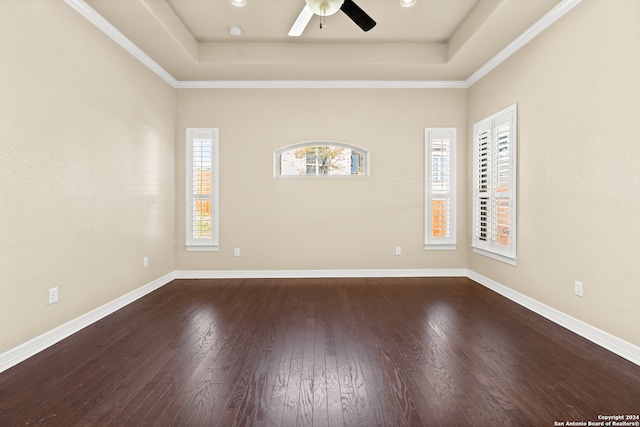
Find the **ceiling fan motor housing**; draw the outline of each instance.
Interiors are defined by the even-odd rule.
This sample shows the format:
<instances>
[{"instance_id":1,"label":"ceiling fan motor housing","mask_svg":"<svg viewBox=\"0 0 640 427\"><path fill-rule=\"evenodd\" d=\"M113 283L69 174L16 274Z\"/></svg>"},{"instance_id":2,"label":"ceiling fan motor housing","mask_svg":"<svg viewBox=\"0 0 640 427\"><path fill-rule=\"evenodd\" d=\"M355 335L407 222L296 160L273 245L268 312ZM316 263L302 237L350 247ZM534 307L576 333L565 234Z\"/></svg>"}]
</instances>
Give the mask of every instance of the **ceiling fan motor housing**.
<instances>
[{"instance_id":1,"label":"ceiling fan motor housing","mask_svg":"<svg viewBox=\"0 0 640 427\"><path fill-rule=\"evenodd\" d=\"M345 0L305 0L308 6L316 15L325 16L329 16L334 14L339 11L341 7Z\"/></svg>"}]
</instances>

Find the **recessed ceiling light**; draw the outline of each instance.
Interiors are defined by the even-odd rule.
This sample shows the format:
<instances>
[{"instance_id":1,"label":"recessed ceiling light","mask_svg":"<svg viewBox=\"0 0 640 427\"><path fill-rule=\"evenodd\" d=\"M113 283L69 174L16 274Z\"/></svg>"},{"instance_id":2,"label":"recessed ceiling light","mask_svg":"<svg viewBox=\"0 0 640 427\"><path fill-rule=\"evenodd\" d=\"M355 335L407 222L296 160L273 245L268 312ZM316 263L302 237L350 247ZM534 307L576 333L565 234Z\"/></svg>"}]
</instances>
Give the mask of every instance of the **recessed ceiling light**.
<instances>
[{"instance_id":1,"label":"recessed ceiling light","mask_svg":"<svg viewBox=\"0 0 640 427\"><path fill-rule=\"evenodd\" d=\"M229 28L229 32L232 36L237 37L241 36L242 34L242 28L237 26L230 26Z\"/></svg>"},{"instance_id":2,"label":"recessed ceiling light","mask_svg":"<svg viewBox=\"0 0 640 427\"><path fill-rule=\"evenodd\" d=\"M246 5L246 0L229 0L231 3L232 4L235 6L241 7Z\"/></svg>"},{"instance_id":3,"label":"recessed ceiling light","mask_svg":"<svg viewBox=\"0 0 640 427\"><path fill-rule=\"evenodd\" d=\"M416 0L401 0L400 2L402 7L409 7L413 6L416 2Z\"/></svg>"}]
</instances>

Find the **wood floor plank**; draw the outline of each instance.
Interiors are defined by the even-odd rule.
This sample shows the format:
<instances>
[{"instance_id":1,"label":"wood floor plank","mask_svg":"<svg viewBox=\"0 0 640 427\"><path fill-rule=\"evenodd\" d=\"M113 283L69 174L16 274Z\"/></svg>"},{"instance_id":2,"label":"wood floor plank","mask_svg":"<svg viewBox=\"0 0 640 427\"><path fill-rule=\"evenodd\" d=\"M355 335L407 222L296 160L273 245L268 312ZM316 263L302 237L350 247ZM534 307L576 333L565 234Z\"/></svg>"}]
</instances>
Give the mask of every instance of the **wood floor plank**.
<instances>
[{"instance_id":1,"label":"wood floor plank","mask_svg":"<svg viewBox=\"0 0 640 427\"><path fill-rule=\"evenodd\" d=\"M329 426L328 411L326 367L325 340L326 334L322 322L318 322L315 329L314 338L314 355L313 378L313 426L318 427Z\"/></svg>"},{"instance_id":2,"label":"wood floor plank","mask_svg":"<svg viewBox=\"0 0 640 427\"><path fill-rule=\"evenodd\" d=\"M558 421L596 421L599 414L639 414L640 367L617 356L465 278L336 278L332 279L256 279L176 280L0 375L0 425L97 426L386 426L546 426Z\"/></svg>"},{"instance_id":3,"label":"wood floor plank","mask_svg":"<svg viewBox=\"0 0 640 427\"><path fill-rule=\"evenodd\" d=\"M267 414L270 407L276 380L275 374L276 368L273 364L273 360L280 356L275 345L279 340L275 338L280 330L282 320L269 313L263 323L266 331L263 335L265 340L257 343L255 349L263 354L258 358L254 358L253 362L259 364L255 366L250 363L245 364L243 377L248 379L246 392L242 393L243 381L236 381L232 394L240 397L238 409L233 424L240 425L265 425L267 421ZM270 308L270 312L277 310L276 306ZM221 423L227 421L221 419Z\"/></svg>"},{"instance_id":4,"label":"wood floor plank","mask_svg":"<svg viewBox=\"0 0 640 427\"><path fill-rule=\"evenodd\" d=\"M274 386L268 408L266 414L266 420L264 425L272 427L284 425L282 423L282 417L284 412L284 408L286 395L286 387L279 386L275 385L278 381L274 381Z\"/></svg>"},{"instance_id":5,"label":"wood floor plank","mask_svg":"<svg viewBox=\"0 0 640 427\"><path fill-rule=\"evenodd\" d=\"M281 425L286 426L290 425L292 426L297 424L299 410L301 397L301 392L302 380L300 377L299 373L292 373L287 384L281 420Z\"/></svg>"},{"instance_id":6,"label":"wood floor plank","mask_svg":"<svg viewBox=\"0 0 640 427\"><path fill-rule=\"evenodd\" d=\"M343 421L342 406L340 390L340 379L337 364L337 359L335 355L325 355L326 372L325 374L327 401L327 418L330 426L338 426L343 425Z\"/></svg>"}]
</instances>

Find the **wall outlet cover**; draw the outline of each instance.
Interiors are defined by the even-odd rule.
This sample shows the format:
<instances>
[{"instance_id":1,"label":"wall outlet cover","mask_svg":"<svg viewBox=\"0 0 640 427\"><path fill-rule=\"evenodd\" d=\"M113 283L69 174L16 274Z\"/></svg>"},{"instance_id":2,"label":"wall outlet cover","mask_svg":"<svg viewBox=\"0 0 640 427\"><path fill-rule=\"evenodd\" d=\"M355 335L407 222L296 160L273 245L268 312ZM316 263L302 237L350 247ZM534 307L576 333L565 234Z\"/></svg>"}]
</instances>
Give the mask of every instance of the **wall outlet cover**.
<instances>
[{"instance_id":1,"label":"wall outlet cover","mask_svg":"<svg viewBox=\"0 0 640 427\"><path fill-rule=\"evenodd\" d=\"M574 292L576 296L584 297L584 285L582 282L576 281L574 283Z\"/></svg>"},{"instance_id":2,"label":"wall outlet cover","mask_svg":"<svg viewBox=\"0 0 640 427\"><path fill-rule=\"evenodd\" d=\"M58 292L58 288L57 287L49 289L49 304L53 304L58 302L59 297Z\"/></svg>"}]
</instances>

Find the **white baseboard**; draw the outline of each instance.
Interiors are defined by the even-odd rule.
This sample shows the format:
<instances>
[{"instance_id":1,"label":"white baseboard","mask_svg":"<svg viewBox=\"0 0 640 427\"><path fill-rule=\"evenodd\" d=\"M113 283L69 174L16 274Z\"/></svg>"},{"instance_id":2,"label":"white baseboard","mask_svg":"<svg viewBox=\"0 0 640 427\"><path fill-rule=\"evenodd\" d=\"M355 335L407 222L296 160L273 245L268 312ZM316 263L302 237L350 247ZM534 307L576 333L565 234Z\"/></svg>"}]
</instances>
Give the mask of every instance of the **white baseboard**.
<instances>
[{"instance_id":1,"label":"white baseboard","mask_svg":"<svg viewBox=\"0 0 640 427\"><path fill-rule=\"evenodd\" d=\"M640 347L623 340L540 302L524 295L486 277L472 271L468 271L467 277L528 309L569 330L602 347L640 366Z\"/></svg>"},{"instance_id":2,"label":"white baseboard","mask_svg":"<svg viewBox=\"0 0 640 427\"><path fill-rule=\"evenodd\" d=\"M179 279L192 279L196 278L203 279L232 278L330 278L359 277L363 278L370 277L466 277L467 273L467 269L364 269L360 270L356 269L345 269L343 270L179 270L175 271L175 277Z\"/></svg>"},{"instance_id":3,"label":"white baseboard","mask_svg":"<svg viewBox=\"0 0 640 427\"><path fill-rule=\"evenodd\" d=\"M640 347L634 345L511 289L482 275L466 269L368 269L363 270L192 270L177 270L163 276L106 304L0 355L0 373L10 368L144 296L176 279L209 278L215 279L232 278L328 278L351 277L467 277L530 310L608 350L640 366Z\"/></svg>"},{"instance_id":4,"label":"white baseboard","mask_svg":"<svg viewBox=\"0 0 640 427\"><path fill-rule=\"evenodd\" d=\"M0 373L14 366L79 331L157 289L172 281L175 273L171 272L104 305L47 332L0 355Z\"/></svg>"}]
</instances>

